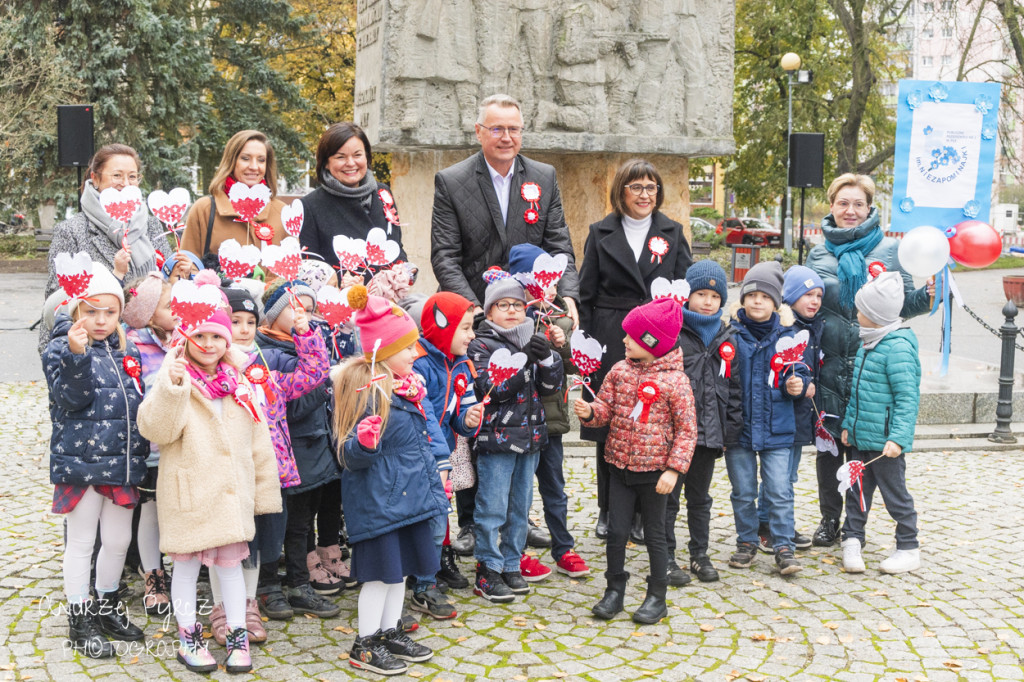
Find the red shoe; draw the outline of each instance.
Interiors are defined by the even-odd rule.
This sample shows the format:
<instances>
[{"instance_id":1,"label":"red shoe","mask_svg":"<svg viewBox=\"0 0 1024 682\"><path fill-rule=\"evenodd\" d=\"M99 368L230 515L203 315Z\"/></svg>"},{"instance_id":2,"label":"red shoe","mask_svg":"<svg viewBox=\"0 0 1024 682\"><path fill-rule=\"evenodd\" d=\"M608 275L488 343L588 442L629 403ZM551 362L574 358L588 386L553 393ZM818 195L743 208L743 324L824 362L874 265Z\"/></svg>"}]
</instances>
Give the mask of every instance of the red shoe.
<instances>
[{"instance_id":1,"label":"red shoe","mask_svg":"<svg viewBox=\"0 0 1024 682\"><path fill-rule=\"evenodd\" d=\"M571 577L577 577L589 574L590 569L581 557L573 551L569 550L557 561L557 571Z\"/></svg>"},{"instance_id":2,"label":"red shoe","mask_svg":"<svg viewBox=\"0 0 1024 682\"><path fill-rule=\"evenodd\" d=\"M526 554L521 555L520 572L523 578L528 582L536 582L546 579L552 570L540 563L538 559Z\"/></svg>"}]
</instances>

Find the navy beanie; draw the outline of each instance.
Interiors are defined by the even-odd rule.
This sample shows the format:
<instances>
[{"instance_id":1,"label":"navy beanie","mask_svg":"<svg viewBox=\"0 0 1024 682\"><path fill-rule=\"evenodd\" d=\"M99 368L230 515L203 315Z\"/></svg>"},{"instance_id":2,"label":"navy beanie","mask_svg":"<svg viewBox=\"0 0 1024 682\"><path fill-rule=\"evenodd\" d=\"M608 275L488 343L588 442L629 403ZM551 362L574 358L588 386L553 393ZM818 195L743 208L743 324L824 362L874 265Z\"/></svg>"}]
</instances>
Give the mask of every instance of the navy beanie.
<instances>
[{"instance_id":1,"label":"navy beanie","mask_svg":"<svg viewBox=\"0 0 1024 682\"><path fill-rule=\"evenodd\" d=\"M784 276L783 292L783 302L791 306L805 294L816 288L821 289L824 295L824 283L820 276L810 268L800 265L794 265L787 270Z\"/></svg>"},{"instance_id":2,"label":"navy beanie","mask_svg":"<svg viewBox=\"0 0 1024 682\"><path fill-rule=\"evenodd\" d=\"M714 291L719 294L723 307L728 299L726 272L715 260L705 259L691 265L687 270L685 279L690 285L691 293L704 289Z\"/></svg>"},{"instance_id":3,"label":"navy beanie","mask_svg":"<svg viewBox=\"0 0 1024 682\"><path fill-rule=\"evenodd\" d=\"M546 255L545 251L536 245L526 243L513 246L510 251L509 258L509 273L513 275L522 273L531 272L536 258L542 255Z\"/></svg>"}]
</instances>

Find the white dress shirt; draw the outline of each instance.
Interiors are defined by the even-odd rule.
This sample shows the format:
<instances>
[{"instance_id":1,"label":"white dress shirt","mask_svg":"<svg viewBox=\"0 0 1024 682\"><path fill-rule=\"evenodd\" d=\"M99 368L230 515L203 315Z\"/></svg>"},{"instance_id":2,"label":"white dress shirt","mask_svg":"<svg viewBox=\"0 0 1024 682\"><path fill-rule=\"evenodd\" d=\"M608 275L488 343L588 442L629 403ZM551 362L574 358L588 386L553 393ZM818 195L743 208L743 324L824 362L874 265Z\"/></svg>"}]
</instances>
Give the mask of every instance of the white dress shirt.
<instances>
[{"instance_id":1,"label":"white dress shirt","mask_svg":"<svg viewBox=\"0 0 1024 682\"><path fill-rule=\"evenodd\" d=\"M485 160L500 206L503 222L507 223L507 214L510 197L510 191L511 181L515 168L515 162L511 165L507 174L503 176L497 171Z\"/></svg>"}]
</instances>

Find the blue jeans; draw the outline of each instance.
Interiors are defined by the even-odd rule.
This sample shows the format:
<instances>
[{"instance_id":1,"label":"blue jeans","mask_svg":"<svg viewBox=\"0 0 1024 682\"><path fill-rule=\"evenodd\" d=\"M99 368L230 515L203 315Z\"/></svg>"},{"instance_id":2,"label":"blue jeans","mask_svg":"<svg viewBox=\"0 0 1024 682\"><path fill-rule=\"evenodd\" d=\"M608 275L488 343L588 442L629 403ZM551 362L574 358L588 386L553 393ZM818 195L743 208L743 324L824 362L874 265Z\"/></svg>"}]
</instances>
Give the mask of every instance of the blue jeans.
<instances>
[{"instance_id":1,"label":"blue jeans","mask_svg":"<svg viewBox=\"0 0 1024 682\"><path fill-rule=\"evenodd\" d=\"M764 485L769 517L769 528L776 551L786 547L793 549L794 522L793 489L790 474L791 448L755 451L739 446L734 446L726 450L725 458L732 491L730 498L732 504L739 543L757 544L758 540L758 515L756 503L758 492L758 458L760 462L761 479Z\"/></svg>"},{"instance_id":2,"label":"blue jeans","mask_svg":"<svg viewBox=\"0 0 1024 682\"><path fill-rule=\"evenodd\" d=\"M479 563L494 571L503 572L518 572L528 530L528 512L532 503L533 481L539 458L539 450L531 453L493 453L481 454L477 461L477 493L474 516L476 545L475 557Z\"/></svg>"},{"instance_id":3,"label":"blue jeans","mask_svg":"<svg viewBox=\"0 0 1024 682\"><path fill-rule=\"evenodd\" d=\"M441 548L446 534L448 522L448 515L439 515L430 520L434 543L438 551L439 558L441 554ZM414 592L418 593L436 585L436 573L440 568L440 563L433 573L428 575L415 575L416 581Z\"/></svg>"},{"instance_id":4,"label":"blue jeans","mask_svg":"<svg viewBox=\"0 0 1024 682\"><path fill-rule=\"evenodd\" d=\"M538 490L542 499L546 526L551 535L551 543L552 555L556 561L574 547L574 540L567 527L567 514L568 500L565 490L563 467L564 453L561 434L549 435L547 445L541 450L536 471Z\"/></svg>"},{"instance_id":5,"label":"blue jeans","mask_svg":"<svg viewBox=\"0 0 1024 682\"><path fill-rule=\"evenodd\" d=\"M791 450L790 455L790 480L793 485L798 481L798 470L801 459L803 445L794 445ZM758 516L760 528L769 526L769 515L764 490L764 485L762 481L759 491L758 502Z\"/></svg>"}]
</instances>

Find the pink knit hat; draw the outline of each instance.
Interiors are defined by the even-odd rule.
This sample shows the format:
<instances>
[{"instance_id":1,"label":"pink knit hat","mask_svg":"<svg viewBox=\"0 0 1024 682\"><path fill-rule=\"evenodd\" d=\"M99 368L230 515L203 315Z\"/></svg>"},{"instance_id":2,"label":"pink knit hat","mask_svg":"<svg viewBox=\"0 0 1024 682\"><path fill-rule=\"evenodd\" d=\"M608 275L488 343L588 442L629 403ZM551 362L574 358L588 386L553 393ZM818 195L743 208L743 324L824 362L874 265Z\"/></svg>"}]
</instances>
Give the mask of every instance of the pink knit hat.
<instances>
[{"instance_id":1,"label":"pink knit hat","mask_svg":"<svg viewBox=\"0 0 1024 682\"><path fill-rule=\"evenodd\" d=\"M349 305L356 310L354 319L360 330L360 338L365 357L370 360L374 354L374 346L379 342L379 346L376 351L376 360L381 361L396 354L416 341L419 337L418 329L412 318L400 307L384 298L369 295L366 288L360 284L350 288L348 296Z\"/></svg>"},{"instance_id":2,"label":"pink knit hat","mask_svg":"<svg viewBox=\"0 0 1024 682\"><path fill-rule=\"evenodd\" d=\"M129 299L125 305L122 314L122 319L130 328L141 329L147 326L152 319L157 309L166 282L158 272L151 272L126 289Z\"/></svg>"},{"instance_id":3,"label":"pink knit hat","mask_svg":"<svg viewBox=\"0 0 1024 682\"><path fill-rule=\"evenodd\" d=\"M657 358L664 356L675 347L683 323L681 306L672 298L661 298L631 310L623 321L622 326L627 335L642 347L650 352Z\"/></svg>"},{"instance_id":4,"label":"pink knit hat","mask_svg":"<svg viewBox=\"0 0 1024 682\"><path fill-rule=\"evenodd\" d=\"M227 347L230 348L232 340L232 328L231 321L227 313L219 307L214 314L207 320L190 330L190 335L201 333L212 333L220 335L227 340Z\"/></svg>"}]
</instances>

